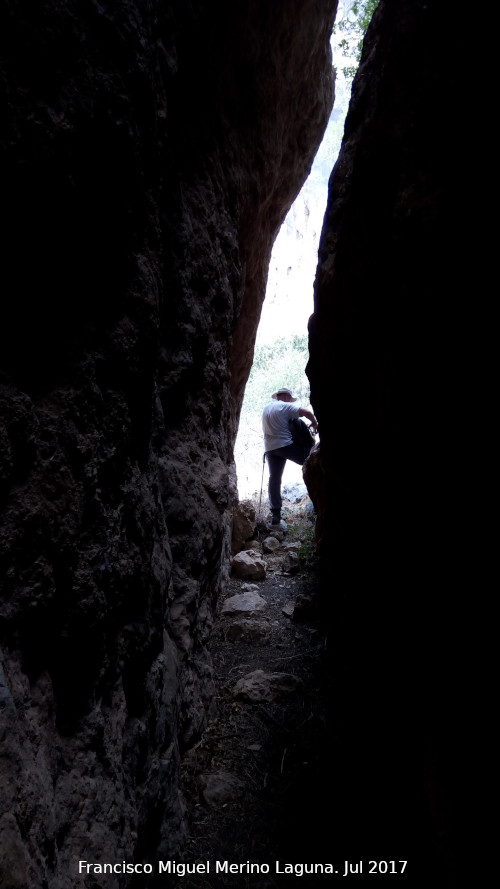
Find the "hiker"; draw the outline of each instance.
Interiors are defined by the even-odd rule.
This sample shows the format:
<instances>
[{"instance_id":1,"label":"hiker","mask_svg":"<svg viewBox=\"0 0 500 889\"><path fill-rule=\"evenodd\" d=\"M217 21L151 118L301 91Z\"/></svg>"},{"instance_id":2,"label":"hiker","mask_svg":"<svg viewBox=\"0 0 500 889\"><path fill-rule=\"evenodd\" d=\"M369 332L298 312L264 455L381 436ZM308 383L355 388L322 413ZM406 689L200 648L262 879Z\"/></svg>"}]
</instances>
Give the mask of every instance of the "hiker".
<instances>
[{"instance_id":1,"label":"hiker","mask_svg":"<svg viewBox=\"0 0 500 889\"><path fill-rule=\"evenodd\" d=\"M279 388L272 396L272 401L265 406L262 416L262 424L264 436L264 448L269 468L269 476L268 491L272 517L271 525L280 525L282 500L281 493L281 482L286 460L289 459L302 466L314 443L312 436L310 444L296 444L293 440L289 420L303 416L311 422L311 430L315 435L317 431L317 422L313 413L307 409L299 407L294 404L297 400L288 388Z\"/></svg>"}]
</instances>

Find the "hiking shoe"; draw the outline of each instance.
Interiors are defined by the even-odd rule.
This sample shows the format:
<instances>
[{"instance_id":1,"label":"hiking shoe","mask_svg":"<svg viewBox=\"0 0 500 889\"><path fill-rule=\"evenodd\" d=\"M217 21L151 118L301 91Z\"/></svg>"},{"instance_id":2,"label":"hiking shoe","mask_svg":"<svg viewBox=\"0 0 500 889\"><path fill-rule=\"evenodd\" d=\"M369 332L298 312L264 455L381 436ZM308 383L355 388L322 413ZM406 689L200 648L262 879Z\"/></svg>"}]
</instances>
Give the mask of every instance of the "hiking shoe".
<instances>
[{"instance_id":1,"label":"hiking shoe","mask_svg":"<svg viewBox=\"0 0 500 889\"><path fill-rule=\"evenodd\" d=\"M280 511L273 511L271 525L279 525L281 520Z\"/></svg>"}]
</instances>

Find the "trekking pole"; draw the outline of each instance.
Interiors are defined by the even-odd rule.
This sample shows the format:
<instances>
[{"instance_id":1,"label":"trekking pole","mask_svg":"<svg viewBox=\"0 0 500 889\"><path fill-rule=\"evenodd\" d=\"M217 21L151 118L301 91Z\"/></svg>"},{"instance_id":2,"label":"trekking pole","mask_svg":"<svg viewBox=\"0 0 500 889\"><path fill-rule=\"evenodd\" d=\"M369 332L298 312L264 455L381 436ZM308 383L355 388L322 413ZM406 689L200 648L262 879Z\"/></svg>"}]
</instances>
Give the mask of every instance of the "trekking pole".
<instances>
[{"instance_id":1,"label":"trekking pole","mask_svg":"<svg viewBox=\"0 0 500 889\"><path fill-rule=\"evenodd\" d=\"M259 523L261 519L261 503L263 484L264 473L265 461L265 452L263 455L263 462L262 475L260 493L259 502L258 517Z\"/></svg>"}]
</instances>

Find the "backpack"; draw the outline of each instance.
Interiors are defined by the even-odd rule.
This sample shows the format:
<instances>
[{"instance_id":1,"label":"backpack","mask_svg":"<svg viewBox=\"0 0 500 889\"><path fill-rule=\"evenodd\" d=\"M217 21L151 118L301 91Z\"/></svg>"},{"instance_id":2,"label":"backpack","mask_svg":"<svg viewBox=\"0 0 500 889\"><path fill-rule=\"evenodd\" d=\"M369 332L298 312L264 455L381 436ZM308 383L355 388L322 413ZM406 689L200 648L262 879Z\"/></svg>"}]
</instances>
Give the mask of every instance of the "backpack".
<instances>
[{"instance_id":1,"label":"backpack","mask_svg":"<svg viewBox=\"0 0 500 889\"><path fill-rule=\"evenodd\" d=\"M301 417L288 420L293 443L302 447L307 448L310 450L315 442L314 434L311 431L307 423L305 423Z\"/></svg>"}]
</instances>

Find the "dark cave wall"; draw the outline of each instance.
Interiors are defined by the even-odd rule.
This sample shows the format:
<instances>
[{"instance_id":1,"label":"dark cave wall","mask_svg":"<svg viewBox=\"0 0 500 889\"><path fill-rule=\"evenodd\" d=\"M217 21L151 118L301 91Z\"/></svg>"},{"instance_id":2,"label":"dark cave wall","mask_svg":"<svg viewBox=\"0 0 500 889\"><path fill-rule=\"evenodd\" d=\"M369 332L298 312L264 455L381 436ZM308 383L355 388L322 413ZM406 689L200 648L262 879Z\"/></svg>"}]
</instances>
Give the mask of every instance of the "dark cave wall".
<instances>
[{"instance_id":1,"label":"dark cave wall","mask_svg":"<svg viewBox=\"0 0 500 889\"><path fill-rule=\"evenodd\" d=\"M484 513L478 481L484 444L481 395L486 377L481 326L482 301L475 278L480 265L475 229L482 216L473 213L477 179L465 191L460 184L464 169L477 169L478 149L462 139L465 92L457 85L458 47L456 24L441 3L381 0L365 40L361 66L355 78L341 151L331 177L315 284L314 313L309 323L311 400L319 421L322 482L314 498L320 515L322 594L335 673L341 678L332 706L340 728L327 783L336 800L332 818L345 849L397 850L397 858L409 859L411 885L460 885L460 857L470 841L467 808L471 763L462 718L471 706L473 664L464 649L465 638L474 646L473 609L464 613L459 599L483 583Z\"/></svg>"},{"instance_id":2,"label":"dark cave wall","mask_svg":"<svg viewBox=\"0 0 500 889\"><path fill-rule=\"evenodd\" d=\"M87 885L75 872L76 860L152 860L177 854L183 843L183 809L178 786L179 753L198 737L212 706L211 664L206 649L214 604L224 582L229 553L231 513L235 492L232 446L263 296L269 255L277 229L309 169L332 107L333 91L329 38L336 4L331 0L298 0L283 2L222 3L215 9L203 2L84 4L2 5L0 24L2 93L1 184L3 297L0 324L0 494L2 758L0 768L0 886L58 888ZM106 879L110 889L127 883L118 876Z\"/></svg>"}]
</instances>

